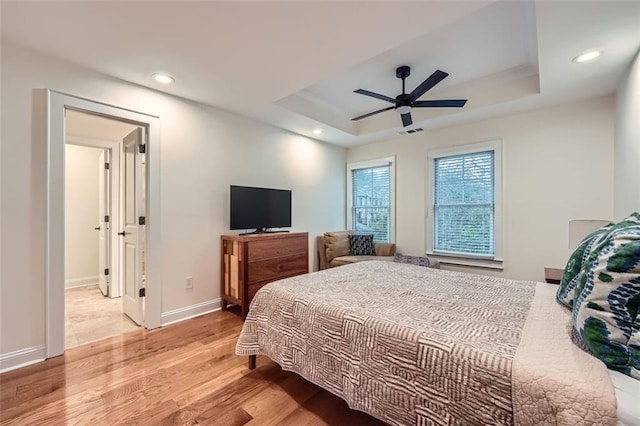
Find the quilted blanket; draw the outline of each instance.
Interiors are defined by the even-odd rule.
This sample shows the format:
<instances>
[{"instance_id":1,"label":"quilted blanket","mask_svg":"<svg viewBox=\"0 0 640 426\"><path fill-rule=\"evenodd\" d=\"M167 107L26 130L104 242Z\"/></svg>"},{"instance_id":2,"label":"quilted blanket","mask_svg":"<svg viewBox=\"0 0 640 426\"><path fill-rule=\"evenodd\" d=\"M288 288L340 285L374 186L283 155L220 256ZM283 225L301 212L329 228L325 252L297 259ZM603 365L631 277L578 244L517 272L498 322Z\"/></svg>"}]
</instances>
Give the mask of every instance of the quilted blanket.
<instances>
[{"instance_id":1,"label":"quilted blanket","mask_svg":"<svg viewBox=\"0 0 640 426\"><path fill-rule=\"evenodd\" d=\"M519 426L540 425L616 425L616 400L614 388L607 370L602 362L579 348L569 337L572 332L570 312L554 302L557 286L538 283L527 321L522 332L522 337L513 364L512 376L513 390L513 402L515 413L515 424Z\"/></svg>"},{"instance_id":2,"label":"quilted blanket","mask_svg":"<svg viewBox=\"0 0 640 426\"><path fill-rule=\"evenodd\" d=\"M287 370L295 372L344 399L352 408L364 411L390 424L416 425L425 424L526 424L531 407L541 398L545 400L545 409L555 410L554 404L575 404L579 398L572 393L569 399L546 395L540 388L549 377L523 376L531 383L513 383L514 360L526 325L530 328L528 317L536 291L536 283L446 271L390 262L369 261L283 280L263 287L254 298L236 348L237 355L265 354ZM568 387L556 387L562 396ZM527 368L528 362L526 358L520 364ZM556 305L552 294L548 302ZM615 424L615 399L612 418ZM549 416L540 418L543 425ZM565 329L566 324L553 325ZM548 362L555 362L551 353ZM528 333L535 340L535 333Z\"/></svg>"}]
</instances>

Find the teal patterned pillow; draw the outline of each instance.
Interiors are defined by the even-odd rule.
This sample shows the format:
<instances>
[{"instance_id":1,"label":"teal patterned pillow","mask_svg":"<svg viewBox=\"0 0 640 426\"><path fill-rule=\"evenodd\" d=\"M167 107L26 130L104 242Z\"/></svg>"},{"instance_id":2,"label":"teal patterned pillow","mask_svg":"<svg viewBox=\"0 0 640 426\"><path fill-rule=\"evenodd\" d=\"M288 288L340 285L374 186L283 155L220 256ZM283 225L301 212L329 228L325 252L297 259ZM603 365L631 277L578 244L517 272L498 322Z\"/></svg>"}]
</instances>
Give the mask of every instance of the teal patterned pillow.
<instances>
[{"instance_id":1,"label":"teal patterned pillow","mask_svg":"<svg viewBox=\"0 0 640 426\"><path fill-rule=\"evenodd\" d=\"M640 380L640 215L635 213L624 221L613 226L609 233L600 239L587 260L576 286L576 295L572 318L574 328L592 354L600 359L610 368L631 376Z\"/></svg>"},{"instance_id":2,"label":"teal patterned pillow","mask_svg":"<svg viewBox=\"0 0 640 426\"><path fill-rule=\"evenodd\" d=\"M575 288L579 278L582 268L595 246L602 236L607 234L610 228L615 224L611 223L593 232L583 239L583 240L570 257L565 269L558 289L556 294L556 298L559 303L571 309L573 308L575 297Z\"/></svg>"},{"instance_id":3,"label":"teal patterned pillow","mask_svg":"<svg viewBox=\"0 0 640 426\"><path fill-rule=\"evenodd\" d=\"M589 248L589 252L585 252L583 259L582 266L578 275L575 280L574 295L573 300L575 301L587 282L588 275L594 262L602 249L607 246L609 242L608 238L610 234L617 230L640 224L640 214L635 212L622 221L614 224L610 224L606 226L607 230L592 242Z\"/></svg>"}]
</instances>

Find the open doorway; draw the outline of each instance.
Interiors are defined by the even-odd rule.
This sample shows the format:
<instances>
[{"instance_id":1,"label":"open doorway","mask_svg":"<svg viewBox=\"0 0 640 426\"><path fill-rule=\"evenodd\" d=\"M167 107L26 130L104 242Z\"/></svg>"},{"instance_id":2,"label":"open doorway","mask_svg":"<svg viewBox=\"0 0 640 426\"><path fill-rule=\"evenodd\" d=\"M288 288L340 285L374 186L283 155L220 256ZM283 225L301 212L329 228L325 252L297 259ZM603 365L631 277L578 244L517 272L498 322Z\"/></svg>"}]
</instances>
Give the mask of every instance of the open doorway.
<instances>
[{"instance_id":1,"label":"open doorway","mask_svg":"<svg viewBox=\"0 0 640 426\"><path fill-rule=\"evenodd\" d=\"M144 216L144 158L138 147L142 142L144 129L137 125L68 109L65 119L65 328L65 349L135 330L142 322L135 298L131 297L131 288L145 286L131 281L144 280L144 265L145 233L139 230L139 215Z\"/></svg>"},{"instance_id":2,"label":"open doorway","mask_svg":"<svg viewBox=\"0 0 640 426\"><path fill-rule=\"evenodd\" d=\"M47 145L47 196L45 230L46 236L46 268L45 279L46 301L45 357L50 358L64 354L65 332L65 283L64 228L65 224L64 185L65 130L66 124L65 115L74 110L135 125L142 129L138 134L138 149L144 156L129 152L130 164L145 161L143 171L147 185L139 191L135 199L144 198L144 216L127 218L141 221L145 240L143 252L134 250L129 251L143 256L145 264L134 270L129 270L129 276L139 277L144 274L143 280L134 280L128 288L132 297L137 297L137 310L141 325L148 329L161 327L161 241L160 237L161 221L160 196L160 122L158 117L152 115L73 96L47 89L35 89L35 102L42 107L35 110L43 115L34 121L43 125L37 129L36 138L40 139Z\"/></svg>"}]
</instances>

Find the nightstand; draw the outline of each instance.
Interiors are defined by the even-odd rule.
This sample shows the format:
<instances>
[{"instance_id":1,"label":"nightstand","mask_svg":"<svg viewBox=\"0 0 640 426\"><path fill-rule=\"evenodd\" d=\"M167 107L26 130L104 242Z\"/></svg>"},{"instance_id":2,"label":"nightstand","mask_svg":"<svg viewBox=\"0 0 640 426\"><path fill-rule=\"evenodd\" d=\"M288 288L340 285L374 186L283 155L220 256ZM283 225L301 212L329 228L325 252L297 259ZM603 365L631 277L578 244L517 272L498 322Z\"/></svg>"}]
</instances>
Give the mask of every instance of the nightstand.
<instances>
[{"instance_id":1,"label":"nightstand","mask_svg":"<svg viewBox=\"0 0 640 426\"><path fill-rule=\"evenodd\" d=\"M560 284L564 271L563 269L551 268L544 268L545 272L545 282L553 284Z\"/></svg>"}]
</instances>

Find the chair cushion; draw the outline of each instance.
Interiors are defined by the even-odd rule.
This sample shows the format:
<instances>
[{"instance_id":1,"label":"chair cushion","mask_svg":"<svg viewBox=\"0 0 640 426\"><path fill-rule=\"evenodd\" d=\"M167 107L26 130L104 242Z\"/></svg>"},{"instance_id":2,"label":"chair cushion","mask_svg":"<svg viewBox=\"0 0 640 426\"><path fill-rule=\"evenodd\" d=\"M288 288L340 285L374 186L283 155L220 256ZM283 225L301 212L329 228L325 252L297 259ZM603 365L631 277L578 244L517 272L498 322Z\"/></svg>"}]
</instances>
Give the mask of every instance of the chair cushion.
<instances>
[{"instance_id":1,"label":"chair cushion","mask_svg":"<svg viewBox=\"0 0 640 426\"><path fill-rule=\"evenodd\" d=\"M371 261L376 260L389 261L393 261L394 257L392 256L372 256L368 255L362 256L354 256L348 255L350 256L342 256L334 258L329 264L330 268L331 267L341 266L363 261Z\"/></svg>"},{"instance_id":2,"label":"chair cushion","mask_svg":"<svg viewBox=\"0 0 640 426\"><path fill-rule=\"evenodd\" d=\"M335 232L326 232L324 235L324 240L326 259L329 264L335 257L346 256L350 254L349 235L351 235L353 231L337 231Z\"/></svg>"},{"instance_id":3,"label":"chair cushion","mask_svg":"<svg viewBox=\"0 0 640 426\"><path fill-rule=\"evenodd\" d=\"M610 368L631 376L640 380L640 215L635 213L623 221L613 226L611 231L601 238L589 257L576 286L575 304L573 310L572 323L580 338L592 354L600 359Z\"/></svg>"},{"instance_id":4,"label":"chair cushion","mask_svg":"<svg viewBox=\"0 0 640 426\"><path fill-rule=\"evenodd\" d=\"M430 266L430 260L426 257L406 255L396 254L394 258L394 262L398 263L402 263L411 264L419 266L428 267Z\"/></svg>"},{"instance_id":5,"label":"chair cushion","mask_svg":"<svg viewBox=\"0 0 640 426\"><path fill-rule=\"evenodd\" d=\"M349 235L349 244L350 248L349 253L350 256L356 256L375 255L375 249L373 241L373 235Z\"/></svg>"}]
</instances>

